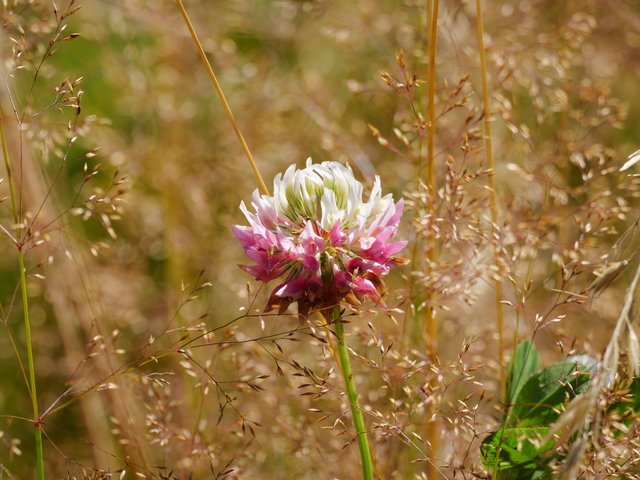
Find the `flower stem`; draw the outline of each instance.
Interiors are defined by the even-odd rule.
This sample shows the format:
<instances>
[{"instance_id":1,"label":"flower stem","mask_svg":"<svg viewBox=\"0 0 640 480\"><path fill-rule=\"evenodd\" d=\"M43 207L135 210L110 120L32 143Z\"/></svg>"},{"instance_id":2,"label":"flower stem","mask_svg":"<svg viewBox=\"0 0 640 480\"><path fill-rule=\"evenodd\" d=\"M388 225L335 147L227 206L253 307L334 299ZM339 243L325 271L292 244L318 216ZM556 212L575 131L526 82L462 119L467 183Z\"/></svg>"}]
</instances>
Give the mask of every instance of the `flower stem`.
<instances>
[{"instance_id":1,"label":"flower stem","mask_svg":"<svg viewBox=\"0 0 640 480\"><path fill-rule=\"evenodd\" d=\"M353 378L348 350L346 342L343 323L341 321L340 307L335 307L333 311L333 317L335 332L338 339L338 351L341 369L346 388L354 425L356 431L361 460L363 475L363 480L373 480L373 465L371 453L362 412L359 406L358 396Z\"/></svg>"}]
</instances>

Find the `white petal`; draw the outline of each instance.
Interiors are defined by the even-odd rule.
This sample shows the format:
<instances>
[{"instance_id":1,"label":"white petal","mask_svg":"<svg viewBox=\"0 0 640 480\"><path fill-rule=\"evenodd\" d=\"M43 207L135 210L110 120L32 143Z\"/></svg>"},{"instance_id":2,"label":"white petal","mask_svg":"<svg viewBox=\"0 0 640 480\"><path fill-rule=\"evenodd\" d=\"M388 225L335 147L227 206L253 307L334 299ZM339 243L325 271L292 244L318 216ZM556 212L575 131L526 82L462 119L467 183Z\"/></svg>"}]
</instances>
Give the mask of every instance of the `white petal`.
<instances>
[{"instance_id":1,"label":"white petal","mask_svg":"<svg viewBox=\"0 0 640 480\"><path fill-rule=\"evenodd\" d=\"M638 150L629 156L627 161L620 169L620 171L624 171L630 168L640 161L640 150Z\"/></svg>"},{"instance_id":2,"label":"white petal","mask_svg":"<svg viewBox=\"0 0 640 480\"><path fill-rule=\"evenodd\" d=\"M335 192L328 188L325 188L321 201L321 227L326 231L330 231L335 222L339 219L340 212L336 203L336 196Z\"/></svg>"}]
</instances>

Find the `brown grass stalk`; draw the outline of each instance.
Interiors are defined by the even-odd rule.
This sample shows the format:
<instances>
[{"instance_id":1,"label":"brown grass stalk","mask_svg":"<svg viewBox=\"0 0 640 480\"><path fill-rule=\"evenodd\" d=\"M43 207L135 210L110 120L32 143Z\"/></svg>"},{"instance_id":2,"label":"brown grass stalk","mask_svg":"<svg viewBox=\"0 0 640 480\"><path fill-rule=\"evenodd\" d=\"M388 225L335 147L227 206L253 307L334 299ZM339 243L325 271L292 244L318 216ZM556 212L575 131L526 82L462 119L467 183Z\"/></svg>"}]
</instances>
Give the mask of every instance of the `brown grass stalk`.
<instances>
[{"instance_id":1,"label":"brown grass stalk","mask_svg":"<svg viewBox=\"0 0 640 480\"><path fill-rule=\"evenodd\" d=\"M477 28L478 44L481 67L484 133L485 153L487 161L487 166L491 173L488 178L489 184L489 196L491 223L491 241L496 269L498 269L498 256L496 234L497 220L498 214L495 187L495 180L494 163L492 154L491 125L487 79L483 24L481 5L481 0L476 0L477 18ZM500 279L496 279L495 284L495 292L496 324L498 332L498 354L500 377L500 391L503 391L505 384L505 372L504 357L505 353L504 336L504 320L502 302L503 294L502 283Z\"/></svg>"},{"instance_id":2,"label":"brown grass stalk","mask_svg":"<svg viewBox=\"0 0 640 480\"><path fill-rule=\"evenodd\" d=\"M435 115L435 92L436 70L435 64L439 0L433 0L431 9L427 8L427 14L431 21L429 25L428 66L428 100L427 143L428 188L432 199L430 206L431 217L435 218L435 197L436 187L434 161ZM428 291L425 311L426 321L424 327L426 327L425 337L427 350L433 359L437 358L438 342L438 327L433 304L433 291ZM427 465L427 477L431 479L439 478L439 474L436 463L436 458L439 448L439 438L438 425L435 419L435 410L429 412L431 418L427 424L427 429L426 433L432 459ZM436 260L436 245L433 241L428 247L427 256L430 269Z\"/></svg>"},{"instance_id":3,"label":"brown grass stalk","mask_svg":"<svg viewBox=\"0 0 640 480\"><path fill-rule=\"evenodd\" d=\"M190 20L182 1L176 0L176 3L181 12L185 22L189 30L197 50L205 66L230 122L232 125L246 157L248 161L259 186L263 194L268 195L269 191L261 175L245 140L241 132L230 107L208 59L193 25Z\"/></svg>"},{"instance_id":4,"label":"brown grass stalk","mask_svg":"<svg viewBox=\"0 0 640 480\"><path fill-rule=\"evenodd\" d=\"M429 53L427 111L428 118L427 123L427 159L428 175L427 182L430 194L435 198L435 190L436 188L434 166L435 109L435 64L438 6L439 8L439 0L433 0L433 4L431 14L431 23L429 27L430 32L429 37ZM431 356L435 357L437 353L437 324L435 316L435 311L432 305L433 292L428 292L427 299L427 306L425 310L426 321L424 326L426 329L425 334L425 338L427 349ZM436 248L434 244L428 245L427 255L429 262L434 262L436 258ZM431 215L435 216L435 206L433 202L431 204Z\"/></svg>"}]
</instances>

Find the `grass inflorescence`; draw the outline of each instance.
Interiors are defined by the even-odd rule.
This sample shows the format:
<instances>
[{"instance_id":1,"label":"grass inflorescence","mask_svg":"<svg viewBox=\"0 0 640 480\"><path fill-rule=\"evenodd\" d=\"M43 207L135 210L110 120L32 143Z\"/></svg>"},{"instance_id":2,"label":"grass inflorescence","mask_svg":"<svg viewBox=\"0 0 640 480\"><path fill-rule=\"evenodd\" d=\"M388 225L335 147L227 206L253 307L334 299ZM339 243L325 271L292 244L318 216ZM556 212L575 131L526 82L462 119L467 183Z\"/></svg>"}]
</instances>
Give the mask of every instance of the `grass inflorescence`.
<instances>
[{"instance_id":1,"label":"grass inflorescence","mask_svg":"<svg viewBox=\"0 0 640 480\"><path fill-rule=\"evenodd\" d=\"M1 42L0 129L4 170L0 184L0 314L3 329L0 338L0 478L387 478L639 478L640 349L638 319L638 199L636 105L640 11L632 2L437 2L247 2L162 2L139 0L108 2L6 0L0 7ZM278 279L263 285L236 267L248 263L230 228L244 221L238 205L256 190L267 196L271 178L308 158L348 164L368 195L378 174L384 191L406 205L396 238L410 242L385 281L367 298L333 292L332 304L311 300L299 310L289 298L266 310Z\"/></svg>"}]
</instances>

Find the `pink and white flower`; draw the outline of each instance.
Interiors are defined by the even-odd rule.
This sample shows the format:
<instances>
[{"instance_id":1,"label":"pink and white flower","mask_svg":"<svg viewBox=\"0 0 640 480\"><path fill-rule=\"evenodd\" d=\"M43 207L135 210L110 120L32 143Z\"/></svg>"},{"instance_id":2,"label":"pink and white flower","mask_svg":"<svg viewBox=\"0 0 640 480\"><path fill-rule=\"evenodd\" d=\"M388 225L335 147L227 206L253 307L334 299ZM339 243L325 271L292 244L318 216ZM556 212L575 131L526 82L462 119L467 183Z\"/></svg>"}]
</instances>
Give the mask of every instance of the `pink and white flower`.
<instances>
[{"instance_id":1,"label":"pink and white flower","mask_svg":"<svg viewBox=\"0 0 640 480\"><path fill-rule=\"evenodd\" d=\"M297 302L299 314L305 315L313 308L326 308L345 300L355 305L365 298L381 304L385 288L381 278L389 272L390 268L407 262L395 256L406 246L407 241L392 241L397 231L404 204L402 199L395 203L391 194L382 197L379 177L376 177L368 202L363 201L363 184L356 180L350 168L336 162L313 164L309 158L304 170L291 165L283 175L279 174L274 179L273 195L261 195L255 190L252 199L253 214L242 201L240 207L249 222L249 226L233 225L232 231L254 264L240 267L258 280L266 282L283 276L284 281L274 287L266 311L278 308L282 313L292 302Z\"/></svg>"}]
</instances>

